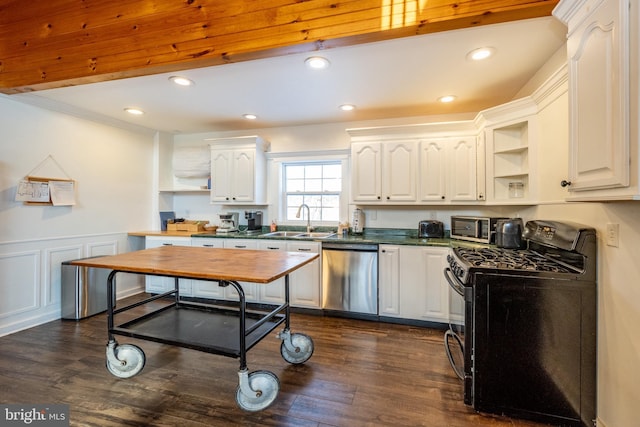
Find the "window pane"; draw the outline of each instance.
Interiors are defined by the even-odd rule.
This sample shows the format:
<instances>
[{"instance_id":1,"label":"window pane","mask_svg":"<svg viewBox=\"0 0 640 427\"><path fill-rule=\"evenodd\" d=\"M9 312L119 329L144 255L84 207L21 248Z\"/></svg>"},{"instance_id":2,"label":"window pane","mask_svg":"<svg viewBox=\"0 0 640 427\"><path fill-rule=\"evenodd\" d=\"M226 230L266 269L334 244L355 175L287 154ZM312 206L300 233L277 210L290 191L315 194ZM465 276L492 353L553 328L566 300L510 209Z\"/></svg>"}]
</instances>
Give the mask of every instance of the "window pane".
<instances>
[{"instance_id":1,"label":"window pane","mask_svg":"<svg viewBox=\"0 0 640 427\"><path fill-rule=\"evenodd\" d=\"M322 172L323 166L321 165L307 165L305 169L305 178L309 179L314 178L321 178L322 176Z\"/></svg>"},{"instance_id":2,"label":"window pane","mask_svg":"<svg viewBox=\"0 0 640 427\"><path fill-rule=\"evenodd\" d=\"M322 192L322 180L320 179L307 179L305 182L305 191L308 192Z\"/></svg>"},{"instance_id":3,"label":"window pane","mask_svg":"<svg viewBox=\"0 0 640 427\"><path fill-rule=\"evenodd\" d=\"M290 193L291 192L302 192L306 189L304 188L305 184L305 181L301 179L290 179L292 180L287 180L286 187L286 192Z\"/></svg>"},{"instance_id":4,"label":"window pane","mask_svg":"<svg viewBox=\"0 0 640 427\"><path fill-rule=\"evenodd\" d=\"M324 179L323 182L323 186L322 190L326 192L338 192L338 194L341 190L342 180L339 178L335 179Z\"/></svg>"},{"instance_id":5,"label":"window pane","mask_svg":"<svg viewBox=\"0 0 640 427\"><path fill-rule=\"evenodd\" d=\"M328 165L324 165L323 168L323 176L325 179L330 178L341 178L342 166L339 164L330 164Z\"/></svg>"},{"instance_id":6,"label":"window pane","mask_svg":"<svg viewBox=\"0 0 640 427\"><path fill-rule=\"evenodd\" d=\"M305 166L304 166L287 165L286 170L286 178L289 179L304 179L305 173Z\"/></svg>"}]
</instances>

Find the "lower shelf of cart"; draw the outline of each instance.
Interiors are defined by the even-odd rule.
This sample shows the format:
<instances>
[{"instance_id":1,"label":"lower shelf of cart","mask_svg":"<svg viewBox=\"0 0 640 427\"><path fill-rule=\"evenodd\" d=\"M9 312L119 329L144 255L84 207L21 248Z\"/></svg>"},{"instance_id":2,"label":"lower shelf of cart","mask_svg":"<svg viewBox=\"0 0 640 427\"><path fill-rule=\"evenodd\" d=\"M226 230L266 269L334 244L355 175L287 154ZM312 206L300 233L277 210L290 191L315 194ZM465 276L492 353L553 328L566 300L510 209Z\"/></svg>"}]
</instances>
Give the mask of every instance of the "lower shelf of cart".
<instances>
[{"instance_id":1,"label":"lower shelf of cart","mask_svg":"<svg viewBox=\"0 0 640 427\"><path fill-rule=\"evenodd\" d=\"M238 311L230 310L193 307L178 305L141 318L130 321L116 327L110 331L114 334L183 347L201 351L235 357L239 357L241 351L240 346L240 320ZM250 349L285 320L285 314L277 314L245 337L245 351ZM260 320L265 314L247 312L245 316L245 331Z\"/></svg>"}]
</instances>

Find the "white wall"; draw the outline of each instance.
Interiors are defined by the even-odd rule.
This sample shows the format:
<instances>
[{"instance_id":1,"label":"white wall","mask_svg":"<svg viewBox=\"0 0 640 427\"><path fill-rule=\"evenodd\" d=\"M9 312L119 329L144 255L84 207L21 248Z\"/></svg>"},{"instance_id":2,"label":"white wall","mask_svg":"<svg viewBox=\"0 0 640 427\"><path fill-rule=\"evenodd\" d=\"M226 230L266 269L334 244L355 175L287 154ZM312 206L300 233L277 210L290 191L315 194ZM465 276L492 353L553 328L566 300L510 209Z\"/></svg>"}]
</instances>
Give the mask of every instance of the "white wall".
<instances>
[{"instance_id":1,"label":"white wall","mask_svg":"<svg viewBox=\"0 0 640 427\"><path fill-rule=\"evenodd\" d=\"M139 133L104 125L13 101L9 96L0 97L0 335L61 317L60 262L70 259L124 252L140 247L140 238L127 238L127 232L151 228L152 215L155 210L152 203L154 134ZM16 185L28 174L52 178L72 178L76 185L76 206L28 206L15 201ZM118 284L118 295L122 296L141 291L142 283L137 277L125 276Z\"/></svg>"}]
</instances>

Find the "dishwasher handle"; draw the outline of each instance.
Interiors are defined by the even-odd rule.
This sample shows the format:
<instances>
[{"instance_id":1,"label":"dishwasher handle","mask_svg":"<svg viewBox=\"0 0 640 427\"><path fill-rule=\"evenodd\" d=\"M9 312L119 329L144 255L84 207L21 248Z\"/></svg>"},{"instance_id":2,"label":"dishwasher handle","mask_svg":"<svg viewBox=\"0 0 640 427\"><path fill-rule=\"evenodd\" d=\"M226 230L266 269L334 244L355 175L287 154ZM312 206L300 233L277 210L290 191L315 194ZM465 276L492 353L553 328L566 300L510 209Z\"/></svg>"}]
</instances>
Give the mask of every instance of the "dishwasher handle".
<instances>
[{"instance_id":1,"label":"dishwasher handle","mask_svg":"<svg viewBox=\"0 0 640 427\"><path fill-rule=\"evenodd\" d=\"M356 243L322 243L322 250L347 251L372 252L378 252L378 244Z\"/></svg>"}]
</instances>

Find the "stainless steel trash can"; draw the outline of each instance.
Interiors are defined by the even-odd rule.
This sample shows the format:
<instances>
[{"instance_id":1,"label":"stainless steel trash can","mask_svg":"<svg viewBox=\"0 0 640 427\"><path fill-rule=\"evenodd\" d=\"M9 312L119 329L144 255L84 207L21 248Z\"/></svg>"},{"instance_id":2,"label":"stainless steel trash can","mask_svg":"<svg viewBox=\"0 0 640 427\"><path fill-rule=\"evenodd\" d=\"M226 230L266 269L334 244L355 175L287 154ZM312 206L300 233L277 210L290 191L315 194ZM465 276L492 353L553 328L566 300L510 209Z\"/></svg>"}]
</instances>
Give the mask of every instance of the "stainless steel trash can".
<instances>
[{"instance_id":1,"label":"stainless steel trash can","mask_svg":"<svg viewBox=\"0 0 640 427\"><path fill-rule=\"evenodd\" d=\"M105 269L77 266L71 265L71 260L62 263L61 274L62 308L61 315L62 319L78 320L103 312L107 310L107 282L108 276L111 270Z\"/></svg>"}]
</instances>

